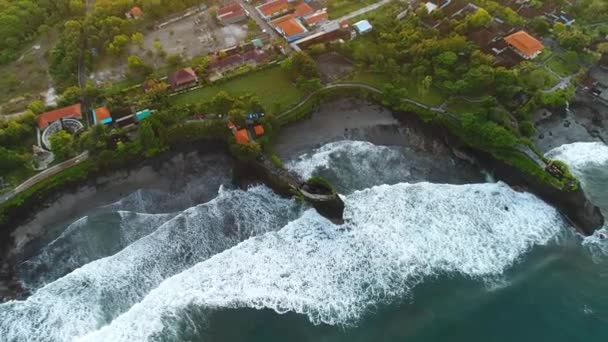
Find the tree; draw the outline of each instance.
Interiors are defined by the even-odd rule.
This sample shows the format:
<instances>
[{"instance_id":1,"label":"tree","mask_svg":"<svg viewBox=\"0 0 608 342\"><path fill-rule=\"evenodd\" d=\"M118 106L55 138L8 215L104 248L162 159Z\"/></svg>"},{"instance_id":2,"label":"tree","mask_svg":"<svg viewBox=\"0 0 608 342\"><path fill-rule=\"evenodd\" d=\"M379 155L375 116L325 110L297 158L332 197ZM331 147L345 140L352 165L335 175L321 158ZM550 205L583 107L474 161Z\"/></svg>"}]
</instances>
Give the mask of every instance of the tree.
<instances>
[{"instance_id":1,"label":"tree","mask_svg":"<svg viewBox=\"0 0 608 342\"><path fill-rule=\"evenodd\" d=\"M282 66L290 75L293 80L296 80L300 77L308 78L311 79L315 78L319 78L319 73L315 61L307 54L301 51L294 54L289 58L284 61Z\"/></svg>"},{"instance_id":2,"label":"tree","mask_svg":"<svg viewBox=\"0 0 608 342\"><path fill-rule=\"evenodd\" d=\"M490 15L485 9L481 8L474 13L468 17L469 24L476 28L488 26L491 23L492 19L491 15Z\"/></svg>"},{"instance_id":3,"label":"tree","mask_svg":"<svg viewBox=\"0 0 608 342\"><path fill-rule=\"evenodd\" d=\"M136 55L130 55L127 60L128 64L128 68L131 73L138 76L150 74L152 72L152 68L144 63L142 59Z\"/></svg>"},{"instance_id":4,"label":"tree","mask_svg":"<svg viewBox=\"0 0 608 342\"><path fill-rule=\"evenodd\" d=\"M23 156L14 151L5 148L0 145L0 174L5 175L9 174L15 171L21 170L26 167L27 159Z\"/></svg>"},{"instance_id":5,"label":"tree","mask_svg":"<svg viewBox=\"0 0 608 342\"><path fill-rule=\"evenodd\" d=\"M207 71L207 69L210 63L210 58L207 56L199 56L192 59L191 63L198 75L204 75Z\"/></svg>"},{"instance_id":6,"label":"tree","mask_svg":"<svg viewBox=\"0 0 608 342\"><path fill-rule=\"evenodd\" d=\"M529 22L530 27L534 33L538 34L539 35L545 35L549 34L551 27L551 26L547 19L543 16L539 16L534 18Z\"/></svg>"},{"instance_id":7,"label":"tree","mask_svg":"<svg viewBox=\"0 0 608 342\"><path fill-rule=\"evenodd\" d=\"M426 76L421 82L419 89L420 94L424 95L428 94L429 90L430 90L433 80L434 79L430 76Z\"/></svg>"},{"instance_id":8,"label":"tree","mask_svg":"<svg viewBox=\"0 0 608 342\"><path fill-rule=\"evenodd\" d=\"M64 130L59 131L48 138L51 144L51 151L55 154L57 160L64 160L69 158L75 156L75 151L74 146L73 139L72 135Z\"/></svg>"},{"instance_id":9,"label":"tree","mask_svg":"<svg viewBox=\"0 0 608 342\"><path fill-rule=\"evenodd\" d=\"M128 36L124 34L121 34L114 37L111 43L108 44L108 51L113 54L115 55L119 55L123 52L126 47L130 42L130 40Z\"/></svg>"},{"instance_id":10,"label":"tree","mask_svg":"<svg viewBox=\"0 0 608 342\"><path fill-rule=\"evenodd\" d=\"M182 56L179 54L170 54L172 55L168 55L166 59L166 63L171 67L174 68L178 68L183 66L184 62Z\"/></svg>"},{"instance_id":11,"label":"tree","mask_svg":"<svg viewBox=\"0 0 608 342\"><path fill-rule=\"evenodd\" d=\"M450 67L454 65L457 61L458 60L458 56L454 52L450 51L446 51L438 55L435 59L435 61L445 67Z\"/></svg>"},{"instance_id":12,"label":"tree","mask_svg":"<svg viewBox=\"0 0 608 342\"><path fill-rule=\"evenodd\" d=\"M35 114L37 115L45 111L46 105L40 100L35 100L29 104L27 108Z\"/></svg>"},{"instance_id":13,"label":"tree","mask_svg":"<svg viewBox=\"0 0 608 342\"><path fill-rule=\"evenodd\" d=\"M81 89L77 86L73 86L66 88L59 98L58 101L58 105L61 106L65 106L73 104L79 102L82 94Z\"/></svg>"},{"instance_id":14,"label":"tree","mask_svg":"<svg viewBox=\"0 0 608 342\"><path fill-rule=\"evenodd\" d=\"M143 34L139 32L136 32L131 35L131 42L136 45L140 47L140 48L143 47L144 43L144 36Z\"/></svg>"},{"instance_id":15,"label":"tree","mask_svg":"<svg viewBox=\"0 0 608 342\"><path fill-rule=\"evenodd\" d=\"M141 123L138 130L138 141L145 156L149 157L154 155L160 151L160 147L157 140L153 130L151 122L147 120Z\"/></svg>"},{"instance_id":16,"label":"tree","mask_svg":"<svg viewBox=\"0 0 608 342\"><path fill-rule=\"evenodd\" d=\"M219 91L213 98L211 102L211 109L214 113L219 114L226 115L232 108L235 102L235 99L229 95L226 91Z\"/></svg>"}]
</instances>

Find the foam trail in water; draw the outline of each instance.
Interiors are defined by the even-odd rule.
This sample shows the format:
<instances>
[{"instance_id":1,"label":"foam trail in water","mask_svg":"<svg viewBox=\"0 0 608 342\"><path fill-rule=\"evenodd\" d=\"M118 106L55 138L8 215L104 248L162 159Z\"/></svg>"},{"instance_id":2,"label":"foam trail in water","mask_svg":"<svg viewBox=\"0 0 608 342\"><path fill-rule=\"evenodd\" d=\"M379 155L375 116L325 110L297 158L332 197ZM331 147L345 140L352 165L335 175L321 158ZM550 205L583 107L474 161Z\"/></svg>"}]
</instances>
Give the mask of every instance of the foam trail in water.
<instances>
[{"instance_id":1,"label":"foam trail in water","mask_svg":"<svg viewBox=\"0 0 608 342\"><path fill-rule=\"evenodd\" d=\"M172 218L177 214L144 214L122 211L110 213L102 213L82 218L73 223L57 238L43 248L39 254L23 263L19 267L19 276L24 287L32 292L46 284L53 281L90 262L114 254L138 239L149 234L164 223Z\"/></svg>"},{"instance_id":2,"label":"foam trail in water","mask_svg":"<svg viewBox=\"0 0 608 342\"><path fill-rule=\"evenodd\" d=\"M367 308L401 299L417 284L426 277L455 273L479 279L499 275L532 246L551 242L567 225L555 209L530 194L515 192L503 183L456 186L423 183L376 187L347 196L345 216L347 223L339 228L311 210L279 231L252 238L203 262L165 281L141 302L100 330L83 337L82 341L144 341L157 340L170 341L183 339L179 327L194 321L187 316L188 308L270 308L279 313L291 311L306 315L313 323L344 324L356 323Z\"/></svg>"},{"instance_id":3,"label":"foam trail in water","mask_svg":"<svg viewBox=\"0 0 608 342\"><path fill-rule=\"evenodd\" d=\"M236 244L245 238L282 227L290 220L298 216L298 208L293 201L280 198L265 187L256 187L245 191L220 191L218 197L209 203L188 209L160 227L153 233L137 241L113 256L97 260L82 267L40 289L25 301L13 301L0 305L0 336L7 341L70 341L75 337L94 330L106 324L139 301L166 278L182 271L203 260Z\"/></svg>"}]
</instances>

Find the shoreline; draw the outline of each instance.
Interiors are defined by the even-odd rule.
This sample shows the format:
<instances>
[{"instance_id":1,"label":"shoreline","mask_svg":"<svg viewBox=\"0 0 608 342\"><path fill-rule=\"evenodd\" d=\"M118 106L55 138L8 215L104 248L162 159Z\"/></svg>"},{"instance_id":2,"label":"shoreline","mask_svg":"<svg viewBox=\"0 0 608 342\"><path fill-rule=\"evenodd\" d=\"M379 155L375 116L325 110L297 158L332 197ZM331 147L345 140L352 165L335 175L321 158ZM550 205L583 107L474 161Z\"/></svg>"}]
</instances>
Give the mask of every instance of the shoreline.
<instances>
[{"instance_id":1,"label":"shoreline","mask_svg":"<svg viewBox=\"0 0 608 342\"><path fill-rule=\"evenodd\" d=\"M414 166L428 167L419 177L402 180L406 182L430 181L436 183L463 184L485 182L482 170L491 170L512 186L521 186L557 207L572 207L577 219L585 220L577 210L582 206L588 210L588 201L576 204L584 199L582 192L568 201L550 200L561 194L542 188L522 172L478 151L465 148L461 149L462 145L446 128L436 124L426 123L414 112L396 112L373 101L352 96L342 96L325 101L304 118L291 123L282 128L273 145L279 156L287 162L326 144L342 140L366 141L378 145L396 146L408 149ZM44 242L43 236L53 234L48 226L74 218L99 205L113 202L140 188L154 188L180 190L189 185L187 181L175 181L180 178L175 170L186 171L193 158L184 158L188 153L222 155L228 167L235 165L225 143L206 143L200 144L192 143L174 148L152 158L138 161L119 169L93 174L80 184L63 188L50 194L45 201L30 206L31 211L19 226L7 232L16 242L4 241L12 244L1 257L2 263L0 270L0 298L7 294L16 294L19 290L3 289L3 285L15 281L13 267L35 251L37 246L32 241ZM417 164L421 155L427 159L425 163ZM190 175L196 178L196 169L190 169ZM77 203L86 203L83 207L76 208ZM478 163L473 164L471 159L477 159ZM582 215L591 213L586 210Z\"/></svg>"}]
</instances>

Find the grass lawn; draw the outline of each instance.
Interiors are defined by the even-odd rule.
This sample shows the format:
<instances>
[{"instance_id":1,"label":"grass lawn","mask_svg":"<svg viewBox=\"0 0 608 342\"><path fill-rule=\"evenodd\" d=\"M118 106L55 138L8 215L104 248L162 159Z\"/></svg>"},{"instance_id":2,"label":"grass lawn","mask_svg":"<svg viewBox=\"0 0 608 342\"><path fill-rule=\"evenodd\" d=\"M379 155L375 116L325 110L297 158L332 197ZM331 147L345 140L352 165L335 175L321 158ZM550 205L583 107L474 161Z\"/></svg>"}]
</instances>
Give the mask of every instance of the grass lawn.
<instances>
[{"instance_id":1,"label":"grass lawn","mask_svg":"<svg viewBox=\"0 0 608 342\"><path fill-rule=\"evenodd\" d=\"M554 72L563 77L571 75L575 73L579 70L579 66L576 64L567 62L564 59L557 56L552 56L547 62L547 66L553 70Z\"/></svg>"},{"instance_id":2,"label":"grass lawn","mask_svg":"<svg viewBox=\"0 0 608 342\"><path fill-rule=\"evenodd\" d=\"M270 68L245 74L229 80L208 86L173 97L172 102L176 104L190 104L208 101L220 91L226 91L235 96L241 96L249 93L258 97L265 108L276 112L280 112L287 109L296 104L304 97L303 92L296 88L287 75L278 65Z\"/></svg>"},{"instance_id":3,"label":"grass lawn","mask_svg":"<svg viewBox=\"0 0 608 342\"><path fill-rule=\"evenodd\" d=\"M479 103L470 102L460 98L455 98L450 100L449 101L447 107L447 111L459 114L464 114L474 112L478 109Z\"/></svg>"},{"instance_id":4,"label":"grass lawn","mask_svg":"<svg viewBox=\"0 0 608 342\"><path fill-rule=\"evenodd\" d=\"M328 0L328 12L330 19L335 19L341 17L361 8L365 7L374 3L378 0Z\"/></svg>"},{"instance_id":5,"label":"grass lawn","mask_svg":"<svg viewBox=\"0 0 608 342\"><path fill-rule=\"evenodd\" d=\"M416 83L413 82L400 86L405 88L407 92L407 97L414 100L430 106L440 106L447 98L436 89L432 88L425 94L421 93ZM347 81L363 83L371 85L382 90L385 84L390 83L392 79L389 75L380 73L364 72L355 72Z\"/></svg>"}]
</instances>

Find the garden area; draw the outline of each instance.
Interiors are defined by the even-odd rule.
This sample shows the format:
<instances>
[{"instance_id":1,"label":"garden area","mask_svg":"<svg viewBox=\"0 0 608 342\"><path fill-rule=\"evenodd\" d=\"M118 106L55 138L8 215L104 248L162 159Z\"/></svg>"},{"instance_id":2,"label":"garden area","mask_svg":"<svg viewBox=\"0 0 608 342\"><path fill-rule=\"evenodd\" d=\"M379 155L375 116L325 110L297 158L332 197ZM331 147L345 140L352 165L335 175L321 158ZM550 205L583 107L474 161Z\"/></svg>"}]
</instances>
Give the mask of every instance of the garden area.
<instances>
[{"instance_id":1,"label":"garden area","mask_svg":"<svg viewBox=\"0 0 608 342\"><path fill-rule=\"evenodd\" d=\"M569 76L579 71L579 67L575 62L567 61L563 58L556 55L553 55L546 63L547 67L548 67L552 70L559 75L563 77Z\"/></svg>"},{"instance_id":2,"label":"garden area","mask_svg":"<svg viewBox=\"0 0 608 342\"><path fill-rule=\"evenodd\" d=\"M330 19L334 19L339 18L350 13L359 9L375 3L378 0L327 0L328 12Z\"/></svg>"},{"instance_id":3,"label":"garden area","mask_svg":"<svg viewBox=\"0 0 608 342\"><path fill-rule=\"evenodd\" d=\"M231 79L219 81L216 83L191 91L178 95L172 98L173 104L194 104L209 100L220 91L226 91L235 96L250 94L257 96L264 107L275 112L279 112L288 109L298 103L304 96L303 92L294 85L286 72L279 65L237 76Z\"/></svg>"}]
</instances>

